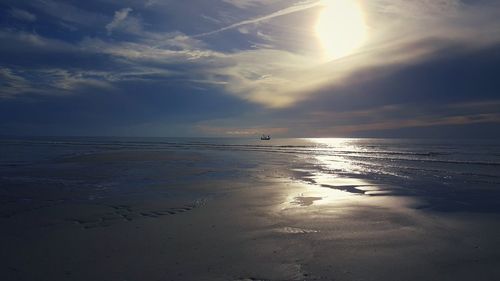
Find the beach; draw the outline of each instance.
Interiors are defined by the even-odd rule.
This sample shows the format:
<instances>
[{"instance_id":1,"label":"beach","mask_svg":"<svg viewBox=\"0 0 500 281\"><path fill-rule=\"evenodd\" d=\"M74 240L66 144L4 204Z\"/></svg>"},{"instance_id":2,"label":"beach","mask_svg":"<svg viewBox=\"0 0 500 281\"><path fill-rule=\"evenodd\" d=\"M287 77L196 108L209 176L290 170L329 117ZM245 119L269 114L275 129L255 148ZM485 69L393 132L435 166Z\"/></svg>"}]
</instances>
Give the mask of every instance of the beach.
<instances>
[{"instance_id":1,"label":"beach","mask_svg":"<svg viewBox=\"0 0 500 281\"><path fill-rule=\"evenodd\" d=\"M452 143L441 141L339 139L287 139L266 141L222 139L193 139L31 138L2 140L0 191L1 208L0 219L0 275L2 280L422 280L496 280L500 278L500 173L500 144L485 142Z\"/></svg>"}]
</instances>

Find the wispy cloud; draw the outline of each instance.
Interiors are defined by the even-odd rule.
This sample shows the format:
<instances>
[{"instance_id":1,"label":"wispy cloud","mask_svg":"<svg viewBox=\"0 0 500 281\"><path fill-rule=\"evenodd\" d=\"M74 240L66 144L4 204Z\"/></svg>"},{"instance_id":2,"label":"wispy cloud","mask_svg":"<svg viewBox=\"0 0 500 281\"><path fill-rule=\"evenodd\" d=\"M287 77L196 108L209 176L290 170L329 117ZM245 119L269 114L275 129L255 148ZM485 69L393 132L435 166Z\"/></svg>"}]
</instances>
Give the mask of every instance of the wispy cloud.
<instances>
[{"instance_id":1,"label":"wispy cloud","mask_svg":"<svg viewBox=\"0 0 500 281\"><path fill-rule=\"evenodd\" d=\"M436 52L449 47L459 45L464 49L491 44L500 41L499 20L493 21L494 15L500 15L499 5L494 4L474 5L455 0L431 1L376 0L362 3L369 28L369 37L364 45L349 56L330 62L323 61L321 46L314 36L314 19L302 22L303 26L293 40L298 43L292 46L280 39L291 30L286 16L293 14L294 19L301 17L301 12L311 15L311 9L321 6L321 1L308 1L296 3L286 8L241 21L210 31L190 36L177 30L167 32L150 30L132 15L132 7L117 9L111 21L109 16L104 25L109 34L119 30L135 34L135 40L120 40L119 36L112 39L95 36L86 36L73 44L25 32L0 31L0 37L24 43L22 48L34 47L28 50L35 53L38 49L53 53L65 51L93 55L104 55L114 63L119 63L122 71L136 73L128 78L151 77L146 70L144 76L137 72L152 68L162 69L167 76L175 74L177 79L193 81L211 81L230 95L271 108L286 108L311 98L318 91L325 88L331 89L355 83L360 79L356 74L368 69L384 68L376 74L381 76L385 71L398 68L432 56ZM252 30L240 35L244 38L248 37L248 46L223 50L209 36L228 30L245 27L259 22L263 29ZM232 1L227 2L238 8L262 7L263 1ZM55 0L46 0L49 6L74 13L91 13L74 6L66 5L55 7ZM92 13L92 17L101 18L99 13ZM81 22L76 16L73 22ZM211 13L210 18L217 16ZM65 22L70 20L62 17Z\"/></svg>"},{"instance_id":2,"label":"wispy cloud","mask_svg":"<svg viewBox=\"0 0 500 281\"><path fill-rule=\"evenodd\" d=\"M80 89L86 88L113 89L111 82L114 73L79 70L71 70L54 68L28 69L22 69L0 68L0 81L3 81L0 87L0 98L10 98L27 94L48 95L64 95L81 93Z\"/></svg>"},{"instance_id":3,"label":"wispy cloud","mask_svg":"<svg viewBox=\"0 0 500 281\"><path fill-rule=\"evenodd\" d=\"M241 127L232 127L216 126L204 124L199 124L194 128L199 132L205 135L212 135L219 136L223 135L228 136L237 136L241 137L248 136L254 136L263 134L280 135L284 135L290 130L285 127L253 127L249 128Z\"/></svg>"},{"instance_id":4,"label":"wispy cloud","mask_svg":"<svg viewBox=\"0 0 500 281\"><path fill-rule=\"evenodd\" d=\"M254 24L265 21L275 18L299 12L319 6L322 3L319 1L305 1L307 2L302 2L269 14L262 16L238 22L215 30L195 35L192 37L202 37L211 35L222 32L228 30L237 28L245 25Z\"/></svg>"},{"instance_id":5,"label":"wispy cloud","mask_svg":"<svg viewBox=\"0 0 500 281\"><path fill-rule=\"evenodd\" d=\"M298 127L307 128L306 134L321 136L346 136L359 135L359 133L384 131L425 127L456 126L486 123L500 123L500 114L495 106L498 106L498 101L493 100L489 101L461 103L439 104L432 104L425 106L421 106L412 103L402 104L393 104L359 110L342 110L316 111L310 112L300 118L302 123Z\"/></svg>"},{"instance_id":6,"label":"wispy cloud","mask_svg":"<svg viewBox=\"0 0 500 281\"><path fill-rule=\"evenodd\" d=\"M362 124L342 125L317 129L311 133L321 136L327 136L338 135L340 136L351 135L362 132L375 132L379 131L403 129L427 127L456 125L456 126L487 123L500 123L500 114L495 113L493 114L482 114L460 115L445 117L434 117L434 116L418 118L396 119Z\"/></svg>"},{"instance_id":7,"label":"wispy cloud","mask_svg":"<svg viewBox=\"0 0 500 281\"><path fill-rule=\"evenodd\" d=\"M412 1L398 0L378 0L367 4L372 6L381 13L394 15L399 17L403 16L407 18L414 18L418 19L427 18L435 18L436 16L447 17L457 15L464 6L463 1L461 0L442 0L438 1L426 0L416 0Z\"/></svg>"},{"instance_id":8,"label":"wispy cloud","mask_svg":"<svg viewBox=\"0 0 500 281\"><path fill-rule=\"evenodd\" d=\"M15 18L21 20L29 22L33 22L37 19L36 15L25 10L14 8L13 7L10 11L10 15Z\"/></svg>"},{"instance_id":9,"label":"wispy cloud","mask_svg":"<svg viewBox=\"0 0 500 281\"><path fill-rule=\"evenodd\" d=\"M110 34L124 22L127 17L128 17L129 13L133 11L131 8L123 8L123 9L116 11L114 17L112 21L106 25L106 29L108 33L109 34Z\"/></svg>"},{"instance_id":10,"label":"wispy cloud","mask_svg":"<svg viewBox=\"0 0 500 281\"><path fill-rule=\"evenodd\" d=\"M273 0L266 0L221 0L224 2L232 5L237 7L241 9L244 9L257 6L258 5L260 5L267 4Z\"/></svg>"},{"instance_id":11,"label":"wispy cloud","mask_svg":"<svg viewBox=\"0 0 500 281\"><path fill-rule=\"evenodd\" d=\"M11 98L16 95L24 93L29 87L29 81L17 73L12 70L8 68L0 68L0 98Z\"/></svg>"},{"instance_id":12,"label":"wispy cloud","mask_svg":"<svg viewBox=\"0 0 500 281\"><path fill-rule=\"evenodd\" d=\"M372 1L364 7L366 13L371 12L368 22L370 29L369 37L365 45L348 57L326 63L322 62L318 56L303 53L298 50L264 50L246 51L233 55L238 63L235 67L225 69L233 79L228 92L237 93L246 98L273 107L287 107L310 97L312 93L326 86L330 88L356 82L359 78L353 75L363 70L380 67L386 70L391 68L395 69L430 57L444 49L457 46L465 50L497 43L500 39L500 22L493 19L493 15L500 15L499 5L481 6L467 5L451 0L442 1L418 1L418 9L412 9L411 20L407 19L410 13L404 8L408 5L406 1L392 1L392 20L385 20L383 11L370 11L370 5L374 5ZM429 11L439 8L440 17L429 20ZM236 25L247 23L245 21Z\"/></svg>"},{"instance_id":13,"label":"wispy cloud","mask_svg":"<svg viewBox=\"0 0 500 281\"><path fill-rule=\"evenodd\" d=\"M41 12L60 21L71 23L87 27L92 26L97 28L106 22L109 21L109 17L99 12L95 11L90 11L71 4L66 1L46 0L38 0L36 1L29 1L28 4L39 10Z\"/></svg>"},{"instance_id":14,"label":"wispy cloud","mask_svg":"<svg viewBox=\"0 0 500 281\"><path fill-rule=\"evenodd\" d=\"M382 0L358 1L365 17L368 35L364 44L349 55L332 61L325 61L322 47L313 30L323 1L252 0L132 1L91 0L85 1L42 0L24 1L6 0L8 20L0 24L0 94L2 101L24 97L56 100L59 95L75 95L66 99L79 99L85 95L106 99L114 95L98 95L114 91L124 97L129 95L135 98L159 96L144 102L144 106L159 107L159 115L182 112L181 104L187 108L183 114L193 116L192 106L199 105L199 111L211 111L209 117L200 113L193 130L198 133L218 135L276 134L295 135L305 134L326 136L355 134L372 130L395 130L400 128L472 124L498 121L498 102L490 91L476 92L480 87L470 87L469 100L462 98L463 103L444 105L432 96L412 89L405 88L391 80L383 85L392 85L390 89L402 94L409 90L413 100L423 100L425 110L416 110L420 105L407 105L385 100L384 90L374 91L369 81L383 81L393 74L402 73L412 67L449 58L467 57L500 43L500 2L492 0L475 1L455 0ZM447 81L445 99L451 100L457 93L448 88L452 83ZM163 120L155 123L153 131L163 128ZM440 72L450 76L449 66ZM468 64L462 63L463 71L467 71ZM441 103L441 107L430 107L434 103ZM229 114L233 107L227 104L240 106ZM481 101L476 96L487 97Z\"/></svg>"}]
</instances>

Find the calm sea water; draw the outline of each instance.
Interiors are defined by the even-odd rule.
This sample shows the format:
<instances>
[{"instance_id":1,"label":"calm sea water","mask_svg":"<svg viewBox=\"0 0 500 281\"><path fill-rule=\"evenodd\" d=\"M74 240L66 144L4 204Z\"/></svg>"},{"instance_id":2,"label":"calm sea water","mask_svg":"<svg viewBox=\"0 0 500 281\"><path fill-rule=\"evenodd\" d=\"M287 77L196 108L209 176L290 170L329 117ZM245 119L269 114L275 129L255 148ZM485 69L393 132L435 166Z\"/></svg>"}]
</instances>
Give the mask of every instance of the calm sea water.
<instances>
[{"instance_id":1,"label":"calm sea water","mask_svg":"<svg viewBox=\"0 0 500 281\"><path fill-rule=\"evenodd\" d=\"M43 137L37 138L4 138L0 140L0 188L8 189L10 194L15 186L20 189L29 186L63 182L67 188L85 188L91 186L113 186L115 190L131 190L159 178L164 182L174 183L181 180L181 175L165 172L174 169L202 167L208 170L203 176L218 177L244 177L261 169L269 170L290 171L279 175L306 181L314 175L326 175L334 177L352 177L365 179L391 187L390 196L418 196L426 202L423 208L446 211L500 212L500 142L496 140L421 140L399 139L274 139L270 141L261 141L257 139L175 138L124 138ZM158 165L146 160L129 163L102 164L94 161L92 166L65 162L65 159L105 152L121 153L130 152L189 152L204 155L203 161L171 161ZM89 170L95 169L89 177ZM80 168L82 173L76 177Z\"/></svg>"}]
</instances>

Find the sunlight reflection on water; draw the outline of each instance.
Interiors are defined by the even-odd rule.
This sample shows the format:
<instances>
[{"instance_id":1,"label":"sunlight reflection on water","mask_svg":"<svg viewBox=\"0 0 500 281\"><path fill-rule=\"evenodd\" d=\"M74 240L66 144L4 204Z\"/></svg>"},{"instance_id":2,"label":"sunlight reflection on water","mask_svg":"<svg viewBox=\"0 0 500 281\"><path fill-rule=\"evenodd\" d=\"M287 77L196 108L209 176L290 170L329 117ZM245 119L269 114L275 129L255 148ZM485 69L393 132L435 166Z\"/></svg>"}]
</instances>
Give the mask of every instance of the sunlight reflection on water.
<instances>
[{"instance_id":1,"label":"sunlight reflection on water","mask_svg":"<svg viewBox=\"0 0 500 281\"><path fill-rule=\"evenodd\" d=\"M364 166L358 161L349 157L342 156L342 154L350 155L354 153L363 153L367 151L367 148L359 145L359 139L306 139L314 144L312 149L314 152L309 155L314 163L315 169L294 169L302 173L299 179L301 188L299 194L294 190L289 193L285 204L285 208L309 207L320 207L324 208L346 206L361 203L380 201L383 197L391 196L391 192L387 190L382 185L376 184L374 181L359 177L371 172L370 169ZM374 196L378 197L375 201L370 198Z\"/></svg>"}]
</instances>

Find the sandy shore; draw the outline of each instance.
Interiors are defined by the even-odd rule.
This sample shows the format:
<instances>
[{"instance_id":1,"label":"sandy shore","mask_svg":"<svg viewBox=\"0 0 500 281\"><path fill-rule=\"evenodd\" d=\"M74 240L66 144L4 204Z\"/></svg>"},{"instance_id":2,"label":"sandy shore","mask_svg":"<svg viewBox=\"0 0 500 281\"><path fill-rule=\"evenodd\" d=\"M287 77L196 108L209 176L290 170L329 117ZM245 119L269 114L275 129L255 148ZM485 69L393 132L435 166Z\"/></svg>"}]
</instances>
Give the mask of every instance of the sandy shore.
<instances>
[{"instance_id":1,"label":"sandy shore","mask_svg":"<svg viewBox=\"0 0 500 281\"><path fill-rule=\"evenodd\" d=\"M392 195L389 188L361 178L310 175L303 171L287 171L273 164L243 168L253 175L237 176L197 176L226 169L209 164L205 167L198 164L208 160L197 154L175 155L153 153L149 155L130 153L86 156L76 159L65 159L58 175L64 170L64 179L76 179L72 171L81 170L82 166L109 161L137 161L149 165L165 167L163 175L156 170L155 177L167 180L177 174L178 181L172 185L152 183L118 196L103 196L94 200L63 200L68 197L89 199L85 191L65 191L64 186L45 194L39 204L26 203L29 207L21 208L5 199L0 220L1 280L496 280L500 278L500 233L499 218L497 214L439 213L419 209L420 202L415 198ZM117 174L109 174L104 178L136 173L138 169L118 170ZM12 191L4 185L2 198L12 198ZM103 181L103 174L93 174Z\"/></svg>"}]
</instances>

